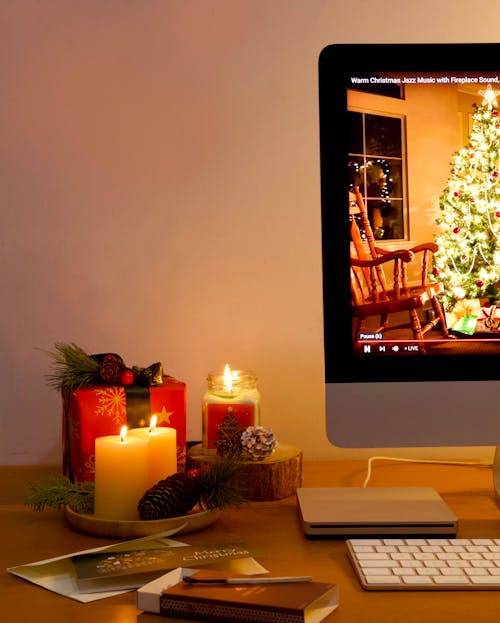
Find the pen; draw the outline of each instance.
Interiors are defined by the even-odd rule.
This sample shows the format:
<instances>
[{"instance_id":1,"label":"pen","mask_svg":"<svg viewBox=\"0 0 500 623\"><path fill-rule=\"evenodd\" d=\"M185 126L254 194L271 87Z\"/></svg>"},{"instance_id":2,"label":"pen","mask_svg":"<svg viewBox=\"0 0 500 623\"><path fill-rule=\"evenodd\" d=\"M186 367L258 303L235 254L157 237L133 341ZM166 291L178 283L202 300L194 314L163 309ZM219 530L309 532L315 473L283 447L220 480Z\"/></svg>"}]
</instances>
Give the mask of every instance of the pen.
<instances>
[{"instance_id":1,"label":"pen","mask_svg":"<svg viewBox=\"0 0 500 623\"><path fill-rule=\"evenodd\" d=\"M210 584L214 583L231 584L262 584L275 583L308 582L312 581L312 576L280 576L258 577L219 578L208 578L204 579L200 578L196 578L188 576L184 576L182 581L189 583L206 583Z\"/></svg>"}]
</instances>

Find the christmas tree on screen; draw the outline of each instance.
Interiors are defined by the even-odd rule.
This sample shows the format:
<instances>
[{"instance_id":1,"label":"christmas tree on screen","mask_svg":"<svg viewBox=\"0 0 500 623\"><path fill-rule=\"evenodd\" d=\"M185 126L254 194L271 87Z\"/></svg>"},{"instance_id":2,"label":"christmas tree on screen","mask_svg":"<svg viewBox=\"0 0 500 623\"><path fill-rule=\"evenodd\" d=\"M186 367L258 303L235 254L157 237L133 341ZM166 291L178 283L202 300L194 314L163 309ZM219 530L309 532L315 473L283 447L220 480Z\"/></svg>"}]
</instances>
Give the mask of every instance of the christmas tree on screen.
<instances>
[{"instance_id":1,"label":"christmas tree on screen","mask_svg":"<svg viewBox=\"0 0 500 623\"><path fill-rule=\"evenodd\" d=\"M496 98L500 91L494 91L489 84L487 90L479 92L484 98L482 104L474 106L472 128L467 145L453 156L451 174L447 187L440 198L441 216L436 220L441 230L436 239L439 249L435 257L433 274L436 281L440 281L444 287L443 303L448 310L459 300L486 298L500 304L500 114Z\"/></svg>"}]
</instances>

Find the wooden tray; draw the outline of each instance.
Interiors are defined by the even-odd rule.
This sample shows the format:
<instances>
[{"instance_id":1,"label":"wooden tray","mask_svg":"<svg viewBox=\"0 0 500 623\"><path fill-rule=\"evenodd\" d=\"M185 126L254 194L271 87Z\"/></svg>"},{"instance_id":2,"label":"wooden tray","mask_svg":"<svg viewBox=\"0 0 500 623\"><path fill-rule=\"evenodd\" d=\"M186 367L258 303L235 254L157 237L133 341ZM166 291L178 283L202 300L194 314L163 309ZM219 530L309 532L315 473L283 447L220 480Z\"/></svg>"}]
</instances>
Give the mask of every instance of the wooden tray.
<instances>
[{"instance_id":1,"label":"wooden tray","mask_svg":"<svg viewBox=\"0 0 500 623\"><path fill-rule=\"evenodd\" d=\"M159 520L127 521L100 519L90 514L80 514L66 506L64 510L67 521L74 527L81 531L95 535L116 538L137 538L163 532L163 536L177 535L199 530L208 526L215 522L219 516L221 511L216 509L197 512L183 516Z\"/></svg>"}]
</instances>

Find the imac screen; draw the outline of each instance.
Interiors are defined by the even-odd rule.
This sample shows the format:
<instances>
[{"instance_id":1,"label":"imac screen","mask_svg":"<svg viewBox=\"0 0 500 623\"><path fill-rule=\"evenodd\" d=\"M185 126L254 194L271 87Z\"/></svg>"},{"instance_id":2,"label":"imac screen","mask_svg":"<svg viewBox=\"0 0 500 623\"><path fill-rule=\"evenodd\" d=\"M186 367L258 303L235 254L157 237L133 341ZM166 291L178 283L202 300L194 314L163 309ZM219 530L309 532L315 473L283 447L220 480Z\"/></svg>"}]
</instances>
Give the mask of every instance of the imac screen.
<instances>
[{"instance_id":1,"label":"imac screen","mask_svg":"<svg viewBox=\"0 0 500 623\"><path fill-rule=\"evenodd\" d=\"M497 445L500 436L500 248L500 44L345 44L327 46L320 55L319 70L324 330L328 438L336 445L360 447L451 445Z\"/></svg>"}]
</instances>

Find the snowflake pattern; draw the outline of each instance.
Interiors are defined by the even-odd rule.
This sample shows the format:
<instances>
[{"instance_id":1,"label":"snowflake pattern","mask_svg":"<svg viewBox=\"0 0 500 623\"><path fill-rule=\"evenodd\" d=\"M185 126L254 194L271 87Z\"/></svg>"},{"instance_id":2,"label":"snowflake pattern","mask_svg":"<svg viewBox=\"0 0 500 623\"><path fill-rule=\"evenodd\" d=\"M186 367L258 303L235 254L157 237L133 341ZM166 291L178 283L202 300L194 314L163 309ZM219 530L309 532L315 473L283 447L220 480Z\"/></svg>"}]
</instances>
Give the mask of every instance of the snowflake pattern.
<instances>
[{"instance_id":1,"label":"snowflake pattern","mask_svg":"<svg viewBox=\"0 0 500 623\"><path fill-rule=\"evenodd\" d=\"M96 415L111 417L112 421L118 424L126 419L126 395L122 387L112 386L95 390L97 395L98 401L96 409Z\"/></svg>"},{"instance_id":2,"label":"snowflake pattern","mask_svg":"<svg viewBox=\"0 0 500 623\"><path fill-rule=\"evenodd\" d=\"M85 468L86 472L93 474L95 474L95 454L91 454L85 464Z\"/></svg>"}]
</instances>

